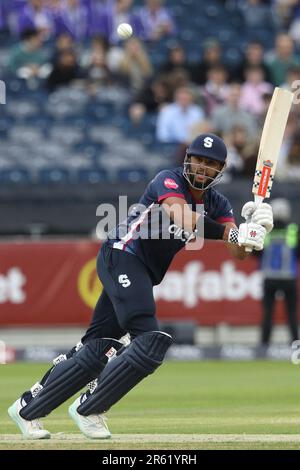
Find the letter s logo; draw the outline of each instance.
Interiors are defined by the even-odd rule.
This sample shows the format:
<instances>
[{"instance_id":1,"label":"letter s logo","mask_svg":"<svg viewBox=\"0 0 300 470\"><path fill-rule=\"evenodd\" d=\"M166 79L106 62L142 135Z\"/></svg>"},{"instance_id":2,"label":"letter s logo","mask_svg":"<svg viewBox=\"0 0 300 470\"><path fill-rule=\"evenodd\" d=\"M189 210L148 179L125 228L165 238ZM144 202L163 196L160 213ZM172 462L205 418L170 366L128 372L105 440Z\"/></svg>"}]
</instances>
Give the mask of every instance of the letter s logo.
<instances>
[{"instance_id":1,"label":"letter s logo","mask_svg":"<svg viewBox=\"0 0 300 470\"><path fill-rule=\"evenodd\" d=\"M204 146L207 148L211 148L213 143L213 138L209 137L205 137L204 142Z\"/></svg>"},{"instance_id":2,"label":"letter s logo","mask_svg":"<svg viewBox=\"0 0 300 470\"><path fill-rule=\"evenodd\" d=\"M131 284L131 282L126 274L122 274L118 276L118 281L122 286L122 287L126 288L130 286Z\"/></svg>"}]
</instances>

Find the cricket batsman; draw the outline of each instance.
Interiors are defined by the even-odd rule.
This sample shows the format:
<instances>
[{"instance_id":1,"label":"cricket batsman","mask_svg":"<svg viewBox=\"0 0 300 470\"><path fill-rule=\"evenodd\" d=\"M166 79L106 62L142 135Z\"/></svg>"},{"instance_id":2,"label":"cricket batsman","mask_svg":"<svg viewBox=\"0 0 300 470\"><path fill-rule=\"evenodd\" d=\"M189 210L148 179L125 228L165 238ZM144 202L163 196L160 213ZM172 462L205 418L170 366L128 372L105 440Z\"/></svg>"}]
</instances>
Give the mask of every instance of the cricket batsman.
<instances>
[{"instance_id":1,"label":"cricket batsman","mask_svg":"<svg viewBox=\"0 0 300 470\"><path fill-rule=\"evenodd\" d=\"M9 415L18 426L24 437L30 439L50 439L50 433L42 427L40 420L87 385L87 391L79 396L69 408L69 413L84 436L94 439L105 439L111 436L103 415L108 410L141 381L160 366L172 341L171 336L160 330L155 314L153 287L161 282L172 260L178 251L190 243L196 243L198 236L207 239L224 241L235 258L244 259L247 255L246 248L259 251L263 249L265 237L273 228L273 218L271 206L265 203L258 205L251 201L243 205L242 216L247 220L237 228L230 202L213 188L226 170L227 150L223 140L214 134L200 134L187 149L183 167L161 171L148 185L138 204L142 209L138 215L129 213L127 221L118 225L114 231L103 244L97 259L97 271L103 286L103 291L96 305L91 323L80 343L65 355L58 356L42 379L34 385L12 404L8 411ZM149 215L159 207L167 216L167 225L164 221L158 225L158 232L154 230L155 236L137 236L149 222ZM128 332L132 341L126 346L118 340ZM195 251L195 256L200 256L202 251ZM204 208L201 213L197 207Z\"/></svg>"}]
</instances>

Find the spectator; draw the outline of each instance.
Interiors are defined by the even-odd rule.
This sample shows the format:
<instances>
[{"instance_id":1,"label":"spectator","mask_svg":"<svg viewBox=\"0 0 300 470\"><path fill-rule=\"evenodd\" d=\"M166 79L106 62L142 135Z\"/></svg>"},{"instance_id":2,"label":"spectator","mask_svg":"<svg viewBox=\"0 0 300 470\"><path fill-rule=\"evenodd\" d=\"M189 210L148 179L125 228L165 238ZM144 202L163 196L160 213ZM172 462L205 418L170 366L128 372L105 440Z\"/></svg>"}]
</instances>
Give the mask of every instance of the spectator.
<instances>
[{"instance_id":1,"label":"spectator","mask_svg":"<svg viewBox=\"0 0 300 470\"><path fill-rule=\"evenodd\" d=\"M42 47L43 43L41 34L38 30L30 29L23 32L22 35L21 42L14 46L10 53L8 60L8 68L10 72L21 78L27 78L38 77L42 67L47 61L47 57Z\"/></svg>"},{"instance_id":2,"label":"spectator","mask_svg":"<svg viewBox=\"0 0 300 470\"><path fill-rule=\"evenodd\" d=\"M184 144L188 142L190 134L192 130L192 126L204 119L204 113L200 107L194 104L194 99L192 91L186 87L182 87L177 90L175 94L175 101L161 109L158 115L156 135L158 140L165 143L177 143Z\"/></svg>"},{"instance_id":3,"label":"spectator","mask_svg":"<svg viewBox=\"0 0 300 470\"><path fill-rule=\"evenodd\" d=\"M133 0L112 0L104 7L98 9L98 13L95 14L91 21L90 30L91 36L102 35L107 38L110 44L117 44L121 41L117 33L117 28L120 23L128 23L133 27L134 35L140 37L142 29L139 18L132 11L132 6Z\"/></svg>"},{"instance_id":4,"label":"spectator","mask_svg":"<svg viewBox=\"0 0 300 470\"><path fill-rule=\"evenodd\" d=\"M233 127L237 125L244 127L251 138L255 138L257 133L257 127L255 118L251 114L244 110L240 108L241 92L241 85L237 83L232 83L229 89L229 93L225 104L223 105L217 106L212 115L212 121L217 132L222 134L230 132Z\"/></svg>"},{"instance_id":5,"label":"spectator","mask_svg":"<svg viewBox=\"0 0 300 470\"><path fill-rule=\"evenodd\" d=\"M247 0L239 3L240 9L244 20L244 24L245 32L255 32L258 30L267 30L270 32L275 32L278 26L278 22L272 6L270 3L260 0Z\"/></svg>"},{"instance_id":6,"label":"spectator","mask_svg":"<svg viewBox=\"0 0 300 470\"><path fill-rule=\"evenodd\" d=\"M75 48L75 44L71 36L66 33L63 33L57 37L55 44L55 47L52 62L55 62L58 55L62 52L66 50L76 49Z\"/></svg>"},{"instance_id":7,"label":"spectator","mask_svg":"<svg viewBox=\"0 0 300 470\"><path fill-rule=\"evenodd\" d=\"M276 179L281 180L288 180L289 178L293 179L295 176L296 180L300 175L299 174L300 165L298 168L297 160L296 156L299 149L300 137L299 118L295 110L295 106L294 104L291 112L290 112L287 123L282 144L280 150L277 166L276 173ZM290 157L292 161L291 164Z\"/></svg>"},{"instance_id":8,"label":"spectator","mask_svg":"<svg viewBox=\"0 0 300 470\"><path fill-rule=\"evenodd\" d=\"M228 169L231 174L239 173L251 177L253 176L257 159L258 144L258 140L250 137L245 127L238 125L234 125L228 133L224 135L224 140L226 143L228 150Z\"/></svg>"},{"instance_id":9,"label":"spectator","mask_svg":"<svg viewBox=\"0 0 300 470\"><path fill-rule=\"evenodd\" d=\"M64 50L59 55L51 73L50 74L47 80L47 87L50 92L55 91L58 87L63 86L71 85L73 81L85 78L86 76L81 68L77 62L76 53L72 50Z\"/></svg>"},{"instance_id":10,"label":"spectator","mask_svg":"<svg viewBox=\"0 0 300 470\"><path fill-rule=\"evenodd\" d=\"M214 133L214 129L211 120L207 119L200 120L202 121L197 122L191 127L191 131L189 135L188 144L189 144L199 135L205 133Z\"/></svg>"},{"instance_id":11,"label":"spectator","mask_svg":"<svg viewBox=\"0 0 300 470\"><path fill-rule=\"evenodd\" d=\"M288 31L289 35L295 42L298 48L300 44L300 5L297 1L293 12L293 17Z\"/></svg>"},{"instance_id":12,"label":"spectator","mask_svg":"<svg viewBox=\"0 0 300 470\"><path fill-rule=\"evenodd\" d=\"M81 65L86 68L90 66L93 62L93 58L98 55L104 55L106 56L109 50L109 44L106 38L102 36L96 36L92 38L90 48L88 49L82 54L81 59Z\"/></svg>"},{"instance_id":13,"label":"spectator","mask_svg":"<svg viewBox=\"0 0 300 470\"><path fill-rule=\"evenodd\" d=\"M262 45L259 41L252 41L247 45L246 49L245 56L241 64L236 67L233 71L232 77L236 81L243 82L245 79L245 72L249 67L254 66L260 66L263 70L266 81L270 82L269 70L264 60L264 49Z\"/></svg>"},{"instance_id":14,"label":"spectator","mask_svg":"<svg viewBox=\"0 0 300 470\"><path fill-rule=\"evenodd\" d=\"M295 92L295 98L293 104L293 112L299 119L300 117L300 99L299 101L300 93L300 67L291 67L290 69L289 67L287 74L286 81L282 86L282 88L286 88Z\"/></svg>"},{"instance_id":15,"label":"spectator","mask_svg":"<svg viewBox=\"0 0 300 470\"><path fill-rule=\"evenodd\" d=\"M207 73L208 80L207 81L202 89L202 95L205 105L205 110L207 115L210 116L216 107L224 103L228 95L229 89L227 82L228 74L227 70L224 66L220 65L216 65L211 67Z\"/></svg>"},{"instance_id":16,"label":"spectator","mask_svg":"<svg viewBox=\"0 0 300 470\"><path fill-rule=\"evenodd\" d=\"M65 0L58 12L55 18L55 22L56 32L57 35L63 34L67 34L71 36L74 40L78 41L82 41L88 37L89 29L89 19L88 8L78 0Z\"/></svg>"},{"instance_id":17,"label":"spectator","mask_svg":"<svg viewBox=\"0 0 300 470\"><path fill-rule=\"evenodd\" d=\"M42 0L28 0L19 14L18 21L18 28L20 36L26 30L31 29L35 29L39 30L42 34L44 39L48 39L50 37L54 35L54 20L53 15L50 9L45 6L45 2Z\"/></svg>"},{"instance_id":18,"label":"spectator","mask_svg":"<svg viewBox=\"0 0 300 470\"><path fill-rule=\"evenodd\" d=\"M146 113L154 113L158 112L163 105L172 102L172 91L169 86L168 80L166 76L161 76L153 80L151 84L144 87L141 91L135 98L133 103L130 107L129 111L129 115L132 122L137 123L141 121Z\"/></svg>"},{"instance_id":19,"label":"spectator","mask_svg":"<svg viewBox=\"0 0 300 470\"><path fill-rule=\"evenodd\" d=\"M87 76L93 84L98 85L107 85L111 83L112 79L112 74L109 65L108 58L109 48L109 44L105 37L97 37L93 38L90 51L83 55L81 63L87 72Z\"/></svg>"},{"instance_id":20,"label":"spectator","mask_svg":"<svg viewBox=\"0 0 300 470\"><path fill-rule=\"evenodd\" d=\"M273 88L271 84L266 82L264 79L264 73L263 69L259 66L251 66L246 69L246 80L242 86L241 95L241 108L255 115L259 115L263 112L264 108L264 95L272 93Z\"/></svg>"},{"instance_id":21,"label":"spectator","mask_svg":"<svg viewBox=\"0 0 300 470\"><path fill-rule=\"evenodd\" d=\"M161 66L160 71L162 73L172 73L175 71L182 71L182 70L189 73L190 68L187 60L185 51L183 47L179 44L177 44L169 49L167 61Z\"/></svg>"},{"instance_id":22,"label":"spectator","mask_svg":"<svg viewBox=\"0 0 300 470\"><path fill-rule=\"evenodd\" d=\"M298 0L275 0L274 3L275 10L277 18L277 19L282 30L287 30L294 16L295 8L297 8Z\"/></svg>"},{"instance_id":23,"label":"spectator","mask_svg":"<svg viewBox=\"0 0 300 470\"><path fill-rule=\"evenodd\" d=\"M300 182L300 133L298 129L298 132L292 137L290 142L287 156L284 163L285 164L281 163L279 167L279 179L282 180L296 181Z\"/></svg>"},{"instance_id":24,"label":"spectator","mask_svg":"<svg viewBox=\"0 0 300 470\"><path fill-rule=\"evenodd\" d=\"M174 34L176 30L174 22L167 8L163 6L164 0L145 0L145 5L140 9L139 13L139 17L141 22L142 30L141 34L142 39L151 41L155 41L159 40L164 37L170 36Z\"/></svg>"},{"instance_id":25,"label":"spectator","mask_svg":"<svg viewBox=\"0 0 300 470\"><path fill-rule=\"evenodd\" d=\"M299 58L295 54L295 50L293 40L285 33L281 33L277 35L275 45L275 50L271 54L267 62L267 65L269 69L271 81L275 86L279 86L283 84L286 80L287 72L290 67L295 66L299 66L300 64Z\"/></svg>"},{"instance_id":26,"label":"spectator","mask_svg":"<svg viewBox=\"0 0 300 470\"><path fill-rule=\"evenodd\" d=\"M128 83L132 91L136 92L141 90L144 86L146 81L150 79L152 75L152 66L148 56L145 49L143 45L139 39L135 37L128 39L125 45L125 49L124 54L120 62L118 72L123 79Z\"/></svg>"},{"instance_id":27,"label":"spectator","mask_svg":"<svg viewBox=\"0 0 300 470\"><path fill-rule=\"evenodd\" d=\"M192 74L191 78L192 82L201 85L206 84L208 71L211 67L222 64L222 51L220 45L218 41L214 39L209 39L203 43L203 58L200 64L194 64L192 67Z\"/></svg>"}]
</instances>

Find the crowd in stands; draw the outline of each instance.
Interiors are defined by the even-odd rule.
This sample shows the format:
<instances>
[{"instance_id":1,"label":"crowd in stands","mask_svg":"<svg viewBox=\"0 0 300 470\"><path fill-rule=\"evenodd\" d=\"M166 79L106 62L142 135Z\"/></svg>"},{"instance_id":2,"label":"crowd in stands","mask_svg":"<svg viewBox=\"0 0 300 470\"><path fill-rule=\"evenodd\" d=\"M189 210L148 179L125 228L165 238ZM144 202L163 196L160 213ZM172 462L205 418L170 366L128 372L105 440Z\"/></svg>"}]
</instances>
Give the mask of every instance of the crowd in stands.
<instances>
[{"instance_id":1,"label":"crowd in stands","mask_svg":"<svg viewBox=\"0 0 300 470\"><path fill-rule=\"evenodd\" d=\"M0 0L0 17L1 51L6 50L6 59L1 73L6 80L16 78L23 81L29 89L42 89L48 97L59 90L72 87L82 90L90 97L102 95L113 89L122 89L129 99L126 111L129 126L135 130L137 139L139 129L150 115L155 118L154 140L158 144L175 144L174 162L181 163L186 145L199 133L207 131L216 132L224 138L229 150L228 174L253 176L261 130L274 87L279 86L297 90L300 84L300 0L217 0L210 2L191 0ZM278 179L300 179L300 104L295 104L289 119L278 170ZM123 42L117 35L117 26L124 22L132 24L134 36ZM203 18L212 26L216 17L216 29L208 30ZM221 30L222 19L217 16L223 12L226 16Z\"/></svg>"}]
</instances>

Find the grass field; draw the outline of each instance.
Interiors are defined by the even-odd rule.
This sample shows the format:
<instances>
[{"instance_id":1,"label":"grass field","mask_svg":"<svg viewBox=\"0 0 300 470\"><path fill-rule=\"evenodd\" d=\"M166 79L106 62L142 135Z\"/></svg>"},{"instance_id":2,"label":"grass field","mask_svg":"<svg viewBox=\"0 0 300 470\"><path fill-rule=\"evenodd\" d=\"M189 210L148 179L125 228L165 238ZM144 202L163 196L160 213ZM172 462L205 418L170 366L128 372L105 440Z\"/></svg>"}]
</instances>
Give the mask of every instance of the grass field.
<instances>
[{"instance_id":1,"label":"grass field","mask_svg":"<svg viewBox=\"0 0 300 470\"><path fill-rule=\"evenodd\" d=\"M21 438L15 425L7 416L7 408L19 395L27 387L35 383L45 370L48 365L19 363L0 367L0 450L7 449L148 449L175 449L300 449L300 368L289 363L260 361L254 362L169 362L154 374L143 382L108 413L109 425L113 438L107 441L91 441L82 436L68 416L67 407L70 402L64 404L44 420L45 427L53 433L51 441L26 441Z\"/></svg>"}]
</instances>

